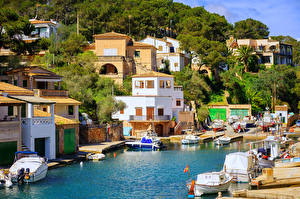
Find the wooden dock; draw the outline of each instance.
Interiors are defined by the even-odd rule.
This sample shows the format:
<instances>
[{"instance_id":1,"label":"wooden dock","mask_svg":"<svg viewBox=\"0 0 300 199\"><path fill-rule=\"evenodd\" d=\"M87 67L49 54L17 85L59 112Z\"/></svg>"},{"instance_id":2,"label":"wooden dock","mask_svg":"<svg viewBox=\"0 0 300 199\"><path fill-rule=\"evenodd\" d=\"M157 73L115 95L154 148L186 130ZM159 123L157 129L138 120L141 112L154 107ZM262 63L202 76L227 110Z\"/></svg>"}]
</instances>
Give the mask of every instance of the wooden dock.
<instances>
[{"instance_id":1,"label":"wooden dock","mask_svg":"<svg viewBox=\"0 0 300 199\"><path fill-rule=\"evenodd\" d=\"M116 141L114 142L103 142L99 144L92 144L81 146L79 147L79 151L91 153L106 153L113 150L120 148L125 145L125 141Z\"/></svg>"}]
</instances>

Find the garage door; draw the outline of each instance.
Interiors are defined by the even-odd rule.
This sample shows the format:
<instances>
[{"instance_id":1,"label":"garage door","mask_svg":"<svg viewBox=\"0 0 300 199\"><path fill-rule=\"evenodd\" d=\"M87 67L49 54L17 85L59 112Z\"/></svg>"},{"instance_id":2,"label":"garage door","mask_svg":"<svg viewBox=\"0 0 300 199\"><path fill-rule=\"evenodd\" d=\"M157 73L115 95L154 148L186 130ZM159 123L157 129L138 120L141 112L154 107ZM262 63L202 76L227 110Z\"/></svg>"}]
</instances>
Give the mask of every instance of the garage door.
<instances>
[{"instance_id":1,"label":"garage door","mask_svg":"<svg viewBox=\"0 0 300 199\"><path fill-rule=\"evenodd\" d=\"M231 115L236 115L240 117L241 119L245 116L248 116L248 109L230 109L230 115L233 116Z\"/></svg>"},{"instance_id":2,"label":"garage door","mask_svg":"<svg viewBox=\"0 0 300 199\"><path fill-rule=\"evenodd\" d=\"M15 152L17 151L17 141L12 141L14 142L0 142L0 165L11 165L13 163L14 159Z\"/></svg>"},{"instance_id":3,"label":"garage door","mask_svg":"<svg viewBox=\"0 0 300 199\"><path fill-rule=\"evenodd\" d=\"M209 109L210 115L211 120L218 119L224 120L225 122L226 118L226 109L224 108L211 108Z\"/></svg>"},{"instance_id":4,"label":"garage door","mask_svg":"<svg viewBox=\"0 0 300 199\"><path fill-rule=\"evenodd\" d=\"M45 138L36 138L35 141L35 152L37 152L39 156L44 157L45 157Z\"/></svg>"},{"instance_id":5,"label":"garage door","mask_svg":"<svg viewBox=\"0 0 300 199\"><path fill-rule=\"evenodd\" d=\"M64 132L64 154L70 154L75 152L75 128L70 128L72 129L65 129Z\"/></svg>"}]
</instances>

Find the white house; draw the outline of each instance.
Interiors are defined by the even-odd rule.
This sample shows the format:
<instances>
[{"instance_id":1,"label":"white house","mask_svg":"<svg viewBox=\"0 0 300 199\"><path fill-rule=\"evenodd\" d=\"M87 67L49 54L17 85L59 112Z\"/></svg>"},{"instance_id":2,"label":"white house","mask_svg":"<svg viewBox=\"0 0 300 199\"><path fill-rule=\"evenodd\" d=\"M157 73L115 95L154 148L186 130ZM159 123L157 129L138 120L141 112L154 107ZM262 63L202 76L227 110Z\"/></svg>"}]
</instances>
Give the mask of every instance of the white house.
<instances>
[{"instance_id":1,"label":"white house","mask_svg":"<svg viewBox=\"0 0 300 199\"><path fill-rule=\"evenodd\" d=\"M183 68L188 64L189 56L186 52L180 49L180 44L178 40L169 37L161 38L157 38L149 36L146 37L146 38L140 41L138 42L140 42L152 45L156 47L157 49L157 64L158 68L164 68L166 64L166 60L170 61L169 62L169 67L170 71L179 71Z\"/></svg>"},{"instance_id":2,"label":"white house","mask_svg":"<svg viewBox=\"0 0 300 199\"><path fill-rule=\"evenodd\" d=\"M280 121L284 124L288 123L288 106L286 105L276 105L275 108L275 112L276 118L280 119Z\"/></svg>"},{"instance_id":3,"label":"white house","mask_svg":"<svg viewBox=\"0 0 300 199\"><path fill-rule=\"evenodd\" d=\"M54 106L55 102L39 97L34 96L34 92L20 87L15 86L11 84L0 82L0 93L4 96L18 101L23 102L19 115L21 114L21 136L22 144L26 146L30 151L36 151L41 156L45 157L49 159L55 159L56 157L55 129L54 112ZM34 107L40 105L49 105L50 109L51 117L36 117L34 114ZM16 110L13 110L11 115L15 115ZM2 110L5 115L6 111ZM5 108L8 109L9 107Z\"/></svg>"},{"instance_id":4,"label":"white house","mask_svg":"<svg viewBox=\"0 0 300 199\"><path fill-rule=\"evenodd\" d=\"M49 37L53 34L55 35L57 34L57 30L59 26L59 25L57 22L52 20L48 21L34 19L30 19L29 21L33 26L34 24L35 29L32 33L31 31L31 36L23 36L23 40L30 40L28 41L36 40L42 38L51 38Z\"/></svg>"},{"instance_id":5,"label":"white house","mask_svg":"<svg viewBox=\"0 0 300 199\"><path fill-rule=\"evenodd\" d=\"M152 71L148 73L133 76L132 81L132 96L117 96L116 99L122 101L126 104L126 108L112 115L112 119L117 119L123 121L124 127L125 129L132 128L132 135L136 135L140 132L147 130L149 126L153 127L159 136L169 136L170 130L171 120L178 121L178 117L179 111L183 111L184 106L183 95L183 91L181 86L174 86L173 76Z\"/></svg>"}]
</instances>

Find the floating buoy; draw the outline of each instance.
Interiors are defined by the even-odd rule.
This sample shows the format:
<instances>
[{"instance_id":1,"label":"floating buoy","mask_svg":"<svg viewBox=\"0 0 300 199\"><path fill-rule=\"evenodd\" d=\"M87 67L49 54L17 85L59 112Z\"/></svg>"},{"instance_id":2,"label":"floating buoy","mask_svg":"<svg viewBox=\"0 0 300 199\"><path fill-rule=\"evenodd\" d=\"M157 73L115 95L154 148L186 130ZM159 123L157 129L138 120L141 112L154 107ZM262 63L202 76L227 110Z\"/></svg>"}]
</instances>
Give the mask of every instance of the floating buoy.
<instances>
[{"instance_id":1,"label":"floating buoy","mask_svg":"<svg viewBox=\"0 0 300 199\"><path fill-rule=\"evenodd\" d=\"M80 164L81 168L83 166L83 162L81 160Z\"/></svg>"},{"instance_id":2,"label":"floating buoy","mask_svg":"<svg viewBox=\"0 0 300 199\"><path fill-rule=\"evenodd\" d=\"M116 153L114 153L114 158L116 158Z\"/></svg>"}]
</instances>

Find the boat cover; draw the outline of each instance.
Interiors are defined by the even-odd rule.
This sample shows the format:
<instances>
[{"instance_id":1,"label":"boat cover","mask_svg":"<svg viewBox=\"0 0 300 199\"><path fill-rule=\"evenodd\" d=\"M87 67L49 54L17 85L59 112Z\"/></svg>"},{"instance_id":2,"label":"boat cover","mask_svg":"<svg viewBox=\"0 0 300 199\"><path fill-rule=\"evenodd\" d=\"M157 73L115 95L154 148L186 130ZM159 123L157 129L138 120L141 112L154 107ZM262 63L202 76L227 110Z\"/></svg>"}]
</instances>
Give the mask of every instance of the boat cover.
<instances>
[{"instance_id":1,"label":"boat cover","mask_svg":"<svg viewBox=\"0 0 300 199\"><path fill-rule=\"evenodd\" d=\"M151 138L147 139L146 137L142 137L141 142L142 143L152 143L152 139Z\"/></svg>"},{"instance_id":2,"label":"boat cover","mask_svg":"<svg viewBox=\"0 0 300 199\"><path fill-rule=\"evenodd\" d=\"M244 174L248 174L248 167L250 167L250 165L248 165L248 160L249 156L248 152L238 152L234 153L231 153L227 155L226 156L223 169L225 172L225 169L227 173L235 173Z\"/></svg>"}]
</instances>

